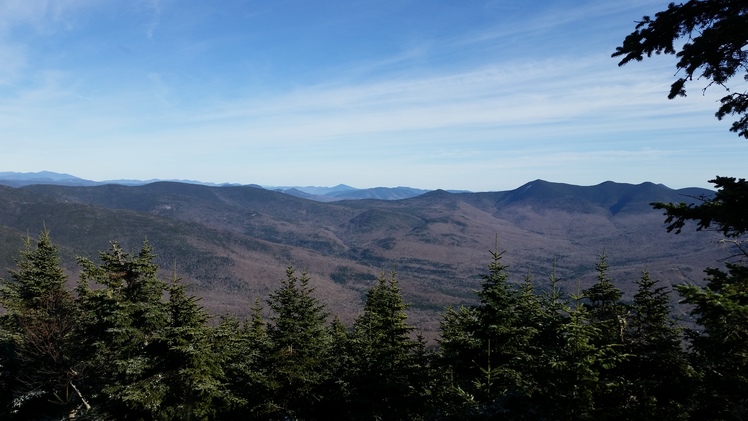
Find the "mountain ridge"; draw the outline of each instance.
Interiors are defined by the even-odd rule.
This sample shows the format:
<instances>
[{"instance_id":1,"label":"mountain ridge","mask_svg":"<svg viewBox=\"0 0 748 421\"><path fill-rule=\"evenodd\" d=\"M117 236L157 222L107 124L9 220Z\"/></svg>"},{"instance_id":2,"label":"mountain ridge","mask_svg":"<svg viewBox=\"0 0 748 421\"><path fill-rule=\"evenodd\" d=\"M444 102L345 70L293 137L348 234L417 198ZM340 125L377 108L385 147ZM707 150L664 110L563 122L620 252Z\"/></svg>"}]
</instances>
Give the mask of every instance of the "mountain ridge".
<instances>
[{"instance_id":1,"label":"mountain ridge","mask_svg":"<svg viewBox=\"0 0 748 421\"><path fill-rule=\"evenodd\" d=\"M429 190L406 187L378 187L363 189L358 189L344 184L340 184L333 187L309 186L261 186L254 184L249 185L282 192L304 198L325 202L340 200L373 198L385 200L394 200L416 196ZM31 185L43 184L69 186L96 186L112 184L130 186L138 186L160 182L174 182L210 186L242 186L237 183L214 183L191 180L171 179L167 180L159 179L143 180L125 179L98 181L89 180L66 174L46 171L38 172L0 172L0 184L12 187L21 187Z\"/></svg>"},{"instance_id":2,"label":"mountain ridge","mask_svg":"<svg viewBox=\"0 0 748 421\"><path fill-rule=\"evenodd\" d=\"M497 240L515 282L531 274L539 288L545 287L545 279L554 270L564 288L575 288L578 279L583 286L593 281L595 265L601 253L607 254L611 276L623 281L622 289L630 292L634 281L645 268L668 284L701 281L702 270L726 254L705 233L687 232L677 236L665 233L664 217L648 205L652 201L678 201L712 193L705 189L672 189L652 183L632 184L608 182L586 187L536 180L509 191L451 193L440 189L400 200L361 199L321 202L255 186L210 186L164 181L141 185L66 186L41 184L13 187L0 186L0 263L10 269L25 237L47 228L60 246L72 280L76 276L75 255L93 259L115 239L127 250L137 250L145 239L154 247L159 265L169 272L176 270L203 298L203 304L215 312L246 313L254 299L266 300L289 264L309 272L320 296L342 319L352 319L373 281L382 271L397 271L405 298L412 304L411 317L427 335L438 330L438 314L444 307L470 303Z\"/></svg>"}]
</instances>

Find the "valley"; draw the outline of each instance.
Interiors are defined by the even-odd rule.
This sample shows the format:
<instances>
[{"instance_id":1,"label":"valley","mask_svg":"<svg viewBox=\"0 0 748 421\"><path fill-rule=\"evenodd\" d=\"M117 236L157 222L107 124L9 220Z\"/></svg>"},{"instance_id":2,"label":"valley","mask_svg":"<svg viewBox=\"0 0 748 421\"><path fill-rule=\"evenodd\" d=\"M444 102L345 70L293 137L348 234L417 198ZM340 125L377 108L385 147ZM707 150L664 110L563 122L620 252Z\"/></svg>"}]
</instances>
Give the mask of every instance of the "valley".
<instances>
[{"instance_id":1,"label":"valley","mask_svg":"<svg viewBox=\"0 0 748 421\"><path fill-rule=\"evenodd\" d=\"M228 312L245 317L256 298L263 302L278 285L288 265L309 273L318 297L345 322L351 322L361 311L364 296L382 272L396 272L406 301L410 303L409 318L427 338L433 338L444 307L475 303L474 292L490 258L489 250L506 250L503 258L515 283L529 276L538 289L546 288L552 272L561 279L560 286L571 292L594 283L595 265L605 252L612 279L628 295L644 269L667 284L700 283L705 267L716 265L731 253L717 244L717 234L686 229L681 235L667 234L661 213L652 209L649 203L689 201L712 192L702 189L675 190L651 183L636 185L609 182L586 187L535 180L509 192L453 193L439 190L400 200L363 199L359 200L318 201L253 186L211 186L174 182L157 182L138 186L124 185L69 186L38 184L0 188L0 262L3 268L11 268L26 235L35 236L46 227L60 250L72 283L77 278L76 255L93 258L115 240L127 250L136 251L145 239L152 245L165 279L177 274L202 298L201 304L217 315Z\"/></svg>"}]
</instances>

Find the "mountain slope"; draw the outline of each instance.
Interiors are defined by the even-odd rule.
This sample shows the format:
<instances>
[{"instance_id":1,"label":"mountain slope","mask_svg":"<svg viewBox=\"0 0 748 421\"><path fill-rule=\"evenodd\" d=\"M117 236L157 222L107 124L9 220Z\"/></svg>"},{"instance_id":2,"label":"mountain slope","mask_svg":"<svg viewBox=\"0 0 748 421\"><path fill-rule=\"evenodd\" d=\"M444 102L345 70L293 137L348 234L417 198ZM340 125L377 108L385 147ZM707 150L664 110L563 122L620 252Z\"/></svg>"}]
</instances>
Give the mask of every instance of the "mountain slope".
<instances>
[{"instance_id":1,"label":"mountain slope","mask_svg":"<svg viewBox=\"0 0 748 421\"><path fill-rule=\"evenodd\" d=\"M146 237L159 256L158 263L167 271L175 270L204 297L204 304L215 311L246 312L254 298L266 299L289 264L310 272L318 294L346 321L358 314L363 296L380 272L396 270L406 299L412 303L411 316L427 332L436 332L439 312L446 306L470 302L489 258L488 249L506 249L505 259L516 281L530 273L541 288L555 265L564 287L576 288L578 278L584 286L594 280L594 265L602 252L607 253L612 275L626 291L644 268L668 283L699 282L703 269L727 253L712 245L710 234L690 232L677 236L665 233L662 215L648 206L651 201L676 201L690 198L682 192L650 183L632 185L607 182L596 186L582 187L536 180L510 192L454 193L435 191L404 200L347 200L324 203L251 186L214 187L163 181L142 186L109 185L85 187L34 185L18 188L0 187L0 237L6 246L0 249L0 261L10 265L26 233L35 234L46 226L62 247L67 267L74 273L74 255L94 256L114 239L134 251ZM687 195L711 194L708 190L688 190Z\"/></svg>"}]
</instances>

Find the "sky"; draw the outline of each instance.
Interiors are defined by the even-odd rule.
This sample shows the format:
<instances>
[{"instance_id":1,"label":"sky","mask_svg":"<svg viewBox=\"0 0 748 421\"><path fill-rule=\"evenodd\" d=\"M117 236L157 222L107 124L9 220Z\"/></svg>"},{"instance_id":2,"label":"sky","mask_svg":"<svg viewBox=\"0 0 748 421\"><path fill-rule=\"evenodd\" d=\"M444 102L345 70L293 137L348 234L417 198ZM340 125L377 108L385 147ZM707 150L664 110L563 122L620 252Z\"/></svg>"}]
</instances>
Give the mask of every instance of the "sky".
<instances>
[{"instance_id":1,"label":"sky","mask_svg":"<svg viewBox=\"0 0 748 421\"><path fill-rule=\"evenodd\" d=\"M609 180L626 183L657 182L674 188L707 186L715 175L743 177L748 142L729 131L731 120L718 121L714 115L724 91L715 86L703 92L704 81L693 80L686 98L666 99L676 75L674 56L661 56L620 67L611 55L641 17L665 9L669 0L590 1L586 0L261 0L0 0L0 171L32 172L48 170L97 181L120 179L176 179L278 186L332 186L343 183L359 188L406 186L425 189L510 190L536 179L590 186Z\"/></svg>"}]
</instances>

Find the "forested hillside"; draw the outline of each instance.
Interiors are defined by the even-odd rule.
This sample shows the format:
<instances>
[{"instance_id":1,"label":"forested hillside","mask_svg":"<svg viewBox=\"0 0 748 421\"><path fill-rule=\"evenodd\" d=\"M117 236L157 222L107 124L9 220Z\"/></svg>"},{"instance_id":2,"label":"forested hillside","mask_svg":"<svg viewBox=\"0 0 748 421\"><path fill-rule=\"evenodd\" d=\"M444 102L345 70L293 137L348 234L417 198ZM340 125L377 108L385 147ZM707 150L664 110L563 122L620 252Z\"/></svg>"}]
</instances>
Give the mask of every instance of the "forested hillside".
<instances>
[{"instance_id":1,"label":"forested hillside","mask_svg":"<svg viewBox=\"0 0 748 421\"><path fill-rule=\"evenodd\" d=\"M595 281L594 262L603 251L609 256L612 277L617 280L629 301L635 288L634 281L645 267L666 283L701 282L704 269L725 255L710 236L687 232L677 237L666 234L661 213L652 209L649 202L692 201L694 196L714 194L707 189L675 190L649 183L634 185L608 182L596 186L584 187L536 180L509 192L455 193L436 191L403 201L363 200L322 203L250 186L206 186L167 182L136 186L111 185L82 187L35 185L18 188L0 187L0 262L9 269L25 235L49 229L60 249L63 268L73 277L77 274L76 255L96 260L98 252L114 239L128 252L135 252L146 238L156 251L155 261L167 271L175 269L203 300L203 306L218 314L228 311L239 316L248 316L246 302L265 298L276 286L285 266L293 265L308 272L316 280L321 299L346 322L352 322L369 288L382 271L397 271L404 297L412 304L411 318L430 341L438 332L438 315L445 306L476 303L472 291L479 287L479 272L487 252L499 246L511 251L505 258L509 273L518 278L530 274L539 287L545 287L548 274L555 269L562 289L573 292L579 279L585 288Z\"/></svg>"}]
</instances>

